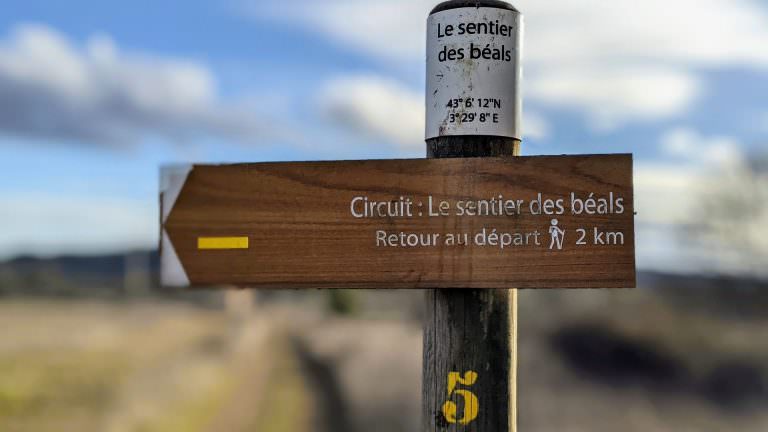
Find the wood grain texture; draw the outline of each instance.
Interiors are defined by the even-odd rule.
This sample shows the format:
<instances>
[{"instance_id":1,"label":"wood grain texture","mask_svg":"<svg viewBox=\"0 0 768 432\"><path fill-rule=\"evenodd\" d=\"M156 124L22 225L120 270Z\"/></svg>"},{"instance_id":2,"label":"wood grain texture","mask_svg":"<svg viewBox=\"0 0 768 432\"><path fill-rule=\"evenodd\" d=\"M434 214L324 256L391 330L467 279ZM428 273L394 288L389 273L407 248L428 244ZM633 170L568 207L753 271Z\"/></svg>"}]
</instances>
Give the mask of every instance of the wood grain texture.
<instances>
[{"instance_id":1,"label":"wood grain texture","mask_svg":"<svg viewBox=\"0 0 768 432\"><path fill-rule=\"evenodd\" d=\"M427 292L424 331L422 417L422 432L442 431L517 432L517 289L483 290L472 289L452 290L441 289ZM520 139L488 136L443 136L426 141L428 158L463 158L520 156ZM451 424L442 409L447 398L454 403L461 403L456 398L447 394L447 377L451 372L465 373L469 371L477 374L477 381L466 389L477 397L479 408L476 419L468 424ZM464 7L493 7L516 10L510 3L494 0L479 0L473 1L451 0L440 4L430 13ZM506 289L522 285L509 283Z\"/></svg>"},{"instance_id":2,"label":"wood grain texture","mask_svg":"<svg viewBox=\"0 0 768 432\"><path fill-rule=\"evenodd\" d=\"M635 283L633 206L632 199L632 158L628 155L324 162L248 164L194 167L164 227L193 286L222 284L269 288L401 288L418 289L441 288L568 288L633 287ZM487 200L502 193L505 198L532 201L541 192L548 198L568 199L570 193L599 195L618 194L625 198L626 211L623 215L597 216L556 215L564 229L597 226L604 230L621 231L625 237L624 246L576 247L573 238L562 251L549 251L547 233L551 217L529 215L527 211L515 216L426 217L429 195L436 201ZM484 229L502 232L541 232L542 245L501 249L487 246L377 247L377 231L436 234L467 233L470 239ZM423 204L424 216L355 219L350 212L351 199L363 195L374 201L391 201L405 196ZM245 237L250 238L248 250L198 250L199 237Z\"/></svg>"},{"instance_id":3,"label":"wood grain texture","mask_svg":"<svg viewBox=\"0 0 768 432\"><path fill-rule=\"evenodd\" d=\"M426 291L426 311L424 333L422 408L422 431L435 431L514 432L516 423L516 360L517 356L516 339L517 290L449 290L443 289ZM478 381L470 386L459 386L460 389L471 391L479 401L478 418L468 425L450 424L445 417L442 410L444 403L449 400L458 404L460 412L464 410L465 399L456 395L449 397L447 393L449 372L458 372L463 374L469 371L478 373Z\"/></svg>"},{"instance_id":4,"label":"wood grain texture","mask_svg":"<svg viewBox=\"0 0 768 432\"><path fill-rule=\"evenodd\" d=\"M517 347L518 293L516 289L494 290L464 289L460 290L427 290L426 295L423 347L422 432L441 431L517 432ZM519 156L521 143L517 140L494 137L481 136L477 137L443 137L426 141L428 158L468 157ZM479 410L477 419L468 425L449 424L442 411L443 404L449 399L447 393L447 379L449 372L478 372L478 381L468 389L479 398ZM452 397L453 402L461 403L458 398Z\"/></svg>"}]
</instances>

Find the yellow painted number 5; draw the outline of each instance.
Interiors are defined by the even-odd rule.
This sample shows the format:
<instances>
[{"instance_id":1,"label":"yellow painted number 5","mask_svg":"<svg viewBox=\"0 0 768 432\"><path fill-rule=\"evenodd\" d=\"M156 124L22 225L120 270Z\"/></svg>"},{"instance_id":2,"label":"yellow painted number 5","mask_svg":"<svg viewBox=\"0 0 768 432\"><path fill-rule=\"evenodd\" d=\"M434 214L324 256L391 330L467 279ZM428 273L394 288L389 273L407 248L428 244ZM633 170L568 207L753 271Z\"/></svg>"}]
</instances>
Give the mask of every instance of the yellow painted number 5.
<instances>
[{"instance_id":1,"label":"yellow painted number 5","mask_svg":"<svg viewBox=\"0 0 768 432\"><path fill-rule=\"evenodd\" d=\"M475 371L470 371L465 373L463 377L459 372L450 372L448 376L448 401L443 404L442 411L449 424L456 424L467 425L476 419L479 413L479 401L476 395L468 390L460 389L455 389L459 385L470 387L477 382L479 376ZM454 395L462 397L464 401L464 409L462 417L458 419L458 405L449 399Z\"/></svg>"}]
</instances>

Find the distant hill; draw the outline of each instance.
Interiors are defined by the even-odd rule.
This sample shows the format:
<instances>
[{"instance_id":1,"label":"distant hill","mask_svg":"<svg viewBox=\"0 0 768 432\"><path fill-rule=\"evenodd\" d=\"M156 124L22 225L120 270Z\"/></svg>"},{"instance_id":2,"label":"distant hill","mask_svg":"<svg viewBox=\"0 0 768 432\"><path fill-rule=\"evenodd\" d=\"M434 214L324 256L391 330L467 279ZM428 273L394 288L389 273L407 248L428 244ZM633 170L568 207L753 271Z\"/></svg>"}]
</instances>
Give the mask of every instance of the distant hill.
<instances>
[{"instance_id":1,"label":"distant hill","mask_svg":"<svg viewBox=\"0 0 768 432\"><path fill-rule=\"evenodd\" d=\"M639 277L639 286L653 290L656 294L679 307L691 309L701 309L706 312L715 313L733 318L746 318L752 316L768 317L768 281L754 278L743 278L731 276L711 276L681 275L647 272L640 272Z\"/></svg>"},{"instance_id":2,"label":"distant hill","mask_svg":"<svg viewBox=\"0 0 768 432\"><path fill-rule=\"evenodd\" d=\"M46 296L63 297L75 296L102 297L110 297L130 295L144 295L158 290L159 260L157 253L153 251L137 251L120 254L93 256L66 256L51 258L22 257L0 263L0 295Z\"/></svg>"},{"instance_id":3,"label":"distant hill","mask_svg":"<svg viewBox=\"0 0 768 432\"><path fill-rule=\"evenodd\" d=\"M159 289L159 258L156 251L134 251L121 254L90 256L65 256L45 259L29 257L23 257L0 263L0 296L88 297L99 298L120 298L142 296L165 296L179 294ZM639 272L639 288L652 290L661 297L682 307L699 309L737 316L768 313L768 282L747 278L665 274L653 272Z\"/></svg>"}]
</instances>

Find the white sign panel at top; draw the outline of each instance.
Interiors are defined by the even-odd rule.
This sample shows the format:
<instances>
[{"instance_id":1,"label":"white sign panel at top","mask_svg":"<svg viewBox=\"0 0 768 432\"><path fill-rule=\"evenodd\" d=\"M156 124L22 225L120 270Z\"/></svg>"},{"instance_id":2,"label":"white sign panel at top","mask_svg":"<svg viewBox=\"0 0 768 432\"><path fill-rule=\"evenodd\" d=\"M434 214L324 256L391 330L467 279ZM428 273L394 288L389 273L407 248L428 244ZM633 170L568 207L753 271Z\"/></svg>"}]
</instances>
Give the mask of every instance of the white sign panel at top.
<instances>
[{"instance_id":1,"label":"white sign panel at top","mask_svg":"<svg viewBox=\"0 0 768 432\"><path fill-rule=\"evenodd\" d=\"M476 135L498 136L521 139L520 126L521 104L520 89L521 63L522 14L514 11L488 7L470 7L447 10L431 15L428 20L426 117L426 139L445 136Z\"/></svg>"}]
</instances>

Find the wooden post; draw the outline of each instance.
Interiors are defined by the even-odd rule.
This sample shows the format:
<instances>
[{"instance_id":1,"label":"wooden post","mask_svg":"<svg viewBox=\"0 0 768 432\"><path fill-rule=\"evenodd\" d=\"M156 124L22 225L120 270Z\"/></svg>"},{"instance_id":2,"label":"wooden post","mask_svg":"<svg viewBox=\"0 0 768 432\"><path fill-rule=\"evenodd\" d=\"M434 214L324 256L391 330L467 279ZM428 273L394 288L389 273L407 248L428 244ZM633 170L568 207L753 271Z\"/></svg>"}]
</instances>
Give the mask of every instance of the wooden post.
<instances>
[{"instance_id":1,"label":"wooden post","mask_svg":"<svg viewBox=\"0 0 768 432\"><path fill-rule=\"evenodd\" d=\"M454 290L431 290L426 292L426 308L423 349L422 431L458 431L469 430L483 432L517 432L517 375L517 290L492 290L458 289ZM463 410L461 398L448 397L448 379L451 372L457 372L463 376L468 372L476 372L479 376L472 386L460 386L476 395L479 405L478 418L467 426L448 423L443 411L444 404L451 400L459 404L458 410ZM479 144L476 138L467 138L463 140L453 140L453 145L449 146L453 155L474 156L518 155L519 142L501 141L495 143L488 141ZM431 158L445 153L435 147L445 148L438 143L429 148ZM475 152L479 147L483 152ZM462 152L461 147L468 149Z\"/></svg>"},{"instance_id":2,"label":"wooden post","mask_svg":"<svg viewBox=\"0 0 768 432\"><path fill-rule=\"evenodd\" d=\"M457 289L427 291L423 347L422 432L442 431L517 432L517 289L491 290ZM428 129L427 142L427 158L438 158L519 156L521 142L518 138L484 135L455 135L430 138ZM440 4L430 14L462 8L477 7L497 8L519 13L512 6L504 2L493 0L471 1L455 0ZM515 105L511 121L515 130L519 128L520 95L516 90L513 101L504 100ZM509 77L515 89L519 84L519 46L515 46L517 74ZM428 111L430 102L429 93L436 90L428 86Z\"/></svg>"}]
</instances>

